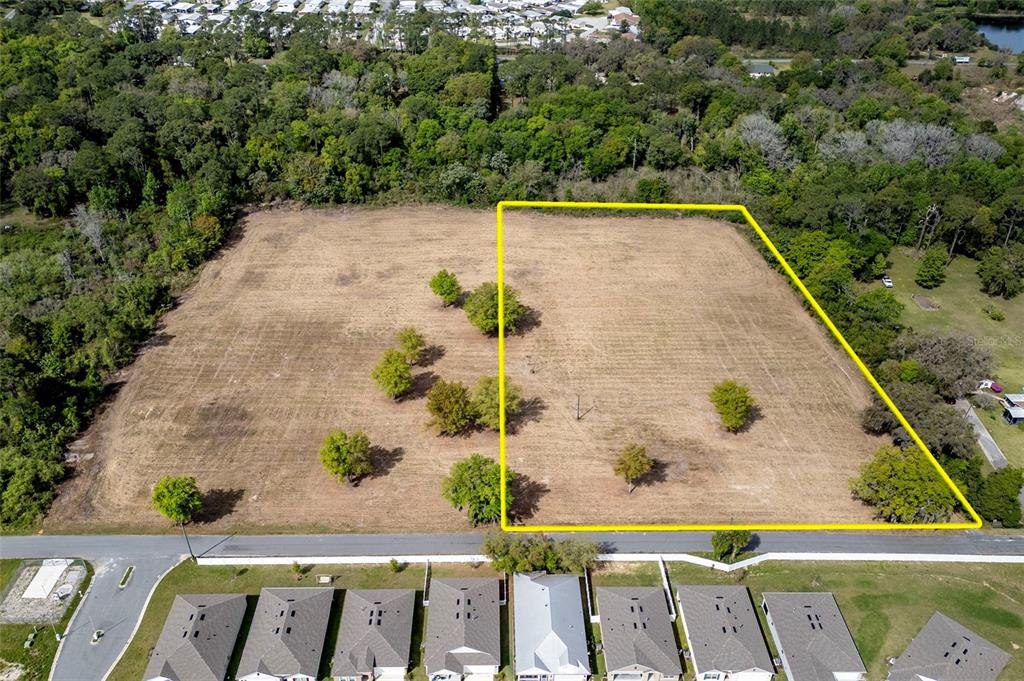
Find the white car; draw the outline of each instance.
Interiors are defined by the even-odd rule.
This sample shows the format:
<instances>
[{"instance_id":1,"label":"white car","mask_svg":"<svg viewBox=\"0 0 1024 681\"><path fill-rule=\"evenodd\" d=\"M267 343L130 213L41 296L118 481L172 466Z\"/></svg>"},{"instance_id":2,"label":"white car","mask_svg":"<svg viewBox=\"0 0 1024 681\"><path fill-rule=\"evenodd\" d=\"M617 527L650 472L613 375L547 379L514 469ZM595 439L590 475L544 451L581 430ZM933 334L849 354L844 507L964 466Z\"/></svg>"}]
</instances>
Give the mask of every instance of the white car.
<instances>
[{"instance_id":1,"label":"white car","mask_svg":"<svg viewBox=\"0 0 1024 681\"><path fill-rule=\"evenodd\" d=\"M881 278L881 281L884 287L889 288L893 288L894 284L891 278L887 275L883 275Z\"/></svg>"}]
</instances>

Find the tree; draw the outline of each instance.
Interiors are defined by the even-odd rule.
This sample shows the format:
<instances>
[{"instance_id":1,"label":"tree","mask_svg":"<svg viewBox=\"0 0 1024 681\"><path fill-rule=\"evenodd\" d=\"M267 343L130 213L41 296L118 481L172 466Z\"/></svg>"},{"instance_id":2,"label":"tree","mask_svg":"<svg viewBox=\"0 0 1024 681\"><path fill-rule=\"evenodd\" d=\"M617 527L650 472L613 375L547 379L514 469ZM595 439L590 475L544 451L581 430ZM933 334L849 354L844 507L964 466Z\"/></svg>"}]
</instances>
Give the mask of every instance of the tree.
<instances>
[{"instance_id":1,"label":"tree","mask_svg":"<svg viewBox=\"0 0 1024 681\"><path fill-rule=\"evenodd\" d=\"M441 299L444 306L448 306L453 304L459 299L462 294L462 289L455 274L445 270L441 270L431 279L429 285L431 290Z\"/></svg>"},{"instance_id":2,"label":"tree","mask_svg":"<svg viewBox=\"0 0 1024 681\"><path fill-rule=\"evenodd\" d=\"M476 525L499 522L501 518L500 489L500 467L498 463L479 454L475 454L452 465L449 475L442 482L442 495L457 510L465 510L471 525ZM511 508L513 501L511 485L516 473L507 470L506 479L506 508Z\"/></svg>"},{"instance_id":3,"label":"tree","mask_svg":"<svg viewBox=\"0 0 1024 681\"><path fill-rule=\"evenodd\" d=\"M462 432L468 428L473 420L473 410L467 388L462 383L439 380L430 388L427 394L427 408L432 416L431 425L437 428L440 433L453 436Z\"/></svg>"},{"instance_id":4,"label":"tree","mask_svg":"<svg viewBox=\"0 0 1024 681\"><path fill-rule=\"evenodd\" d=\"M880 448L874 455L873 459L862 467L860 477L851 480L851 490L855 498L875 507L877 517L889 522L910 523L934 523L948 519L957 504L952 492L920 450L887 445Z\"/></svg>"},{"instance_id":5,"label":"tree","mask_svg":"<svg viewBox=\"0 0 1024 681\"><path fill-rule=\"evenodd\" d=\"M956 458L969 458L975 453L976 439L971 427L954 406L946 404L940 399L931 386L925 383L906 383L899 381L885 385L885 390L933 454ZM912 439L899 422L891 409L876 396L862 414L862 426L869 432L875 434L890 434L898 445L914 446Z\"/></svg>"},{"instance_id":6,"label":"tree","mask_svg":"<svg viewBox=\"0 0 1024 681\"><path fill-rule=\"evenodd\" d=\"M165 476L154 486L151 499L153 508L173 522L183 525L189 522L203 509L203 498L194 477L185 477Z\"/></svg>"},{"instance_id":7,"label":"tree","mask_svg":"<svg viewBox=\"0 0 1024 681\"><path fill-rule=\"evenodd\" d=\"M1007 299L1012 298L1024 291L1024 244L1018 243L1010 243L1004 247L995 246L986 251L982 256L977 267L977 273L982 283L982 290L992 296L1000 296Z\"/></svg>"},{"instance_id":8,"label":"tree","mask_svg":"<svg viewBox=\"0 0 1024 681\"><path fill-rule=\"evenodd\" d=\"M475 421L479 425L495 431L499 431L500 402L498 376L487 376L480 379L474 389L471 399L471 405ZM517 386L506 380L505 387L505 408L506 422L521 409L521 391Z\"/></svg>"},{"instance_id":9,"label":"tree","mask_svg":"<svg viewBox=\"0 0 1024 681\"><path fill-rule=\"evenodd\" d=\"M650 472L654 466L654 462L647 453L646 448L636 443L629 443L622 451L614 463L613 468L615 475L624 479L630 493L635 489L636 483Z\"/></svg>"},{"instance_id":10,"label":"tree","mask_svg":"<svg viewBox=\"0 0 1024 681\"><path fill-rule=\"evenodd\" d=\"M952 334L948 335L904 335L893 346L893 351L898 359L914 358L931 378L931 382L943 398L952 400L963 396L975 389L981 379L988 377L992 366L992 353L970 337Z\"/></svg>"},{"instance_id":11,"label":"tree","mask_svg":"<svg viewBox=\"0 0 1024 681\"><path fill-rule=\"evenodd\" d=\"M411 370L407 359L409 355L404 351L393 349L387 349L381 360L371 373L372 378L376 381L381 390L392 399L396 399L404 394L411 388L412 382Z\"/></svg>"},{"instance_id":12,"label":"tree","mask_svg":"<svg viewBox=\"0 0 1024 681\"><path fill-rule=\"evenodd\" d=\"M423 352L426 346L425 338L412 326L401 329L396 336L400 346L400 349L409 365L416 365L422 358Z\"/></svg>"},{"instance_id":13,"label":"tree","mask_svg":"<svg viewBox=\"0 0 1024 681\"><path fill-rule=\"evenodd\" d=\"M1004 527L1012 528L1021 527L1022 511L1019 496L1024 480L1024 473L1021 469L1008 467L994 471L982 480L977 496L971 501L976 511L986 520L998 522Z\"/></svg>"},{"instance_id":14,"label":"tree","mask_svg":"<svg viewBox=\"0 0 1024 681\"><path fill-rule=\"evenodd\" d=\"M732 531L716 531L712 536L711 540L713 556L715 560L722 560L728 553L730 562L734 560L739 552L749 545L752 535L750 531L742 530L734 530Z\"/></svg>"},{"instance_id":15,"label":"tree","mask_svg":"<svg viewBox=\"0 0 1024 681\"><path fill-rule=\"evenodd\" d=\"M338 430L329 434L325 439L320 451L320 459L326 471L340 480L346 479L349 483L353 483L363 476L370 474L373 470L370 440L363 432L356 432L350 435L346 431Z\"/></svg>"},{"instance_id":16,"label":"tree","mask_svg":"<svg viewBox=\"0 0 1024 681\"><path fill-rule=\"evenodd\" d=\"M750 395L748 388L731 380L727 380L715 386L710 395L710 400L720 415L724 427L731 432L739 431L748 424L756 407L756 403Z\"/></svg>"},{"instance_id":17,"label":"tree","mask_svg":"<svg viewBox=\"0 0 1024 681\"><path fill-rule=\"evenodd\" d=\"M498 291L497 284L493 282L486 282L474 289L465 300L464 308L470 322L483 333L488 334L496 332L498 328ZM520 302L518 291L510 286L505 285L503 294L504 312L504 329L506 333L515 333L519 324L528 312L528 308Z\"/></svg>"},{"instance_id":18,"label":"tree","mask_svg":"<svg viewBox=\"0 0 1024 681\"><path fill-rule=\"evenodd\" d=\"M915 282L924 288L930 289L941 285L945 280L946 275L947 255L945 249L941 246L929 248L926 252L917 270L915 277Z\"/></svg>"},{"instance_id":19,"label":"tree","mask_svg":"<svg viewBox=\"0 0 1024 681\"><path fill-rule=\"evenodd\" d=\"M506 572L528 572L544 570L550 573L579 573L588 568L596 561L600 548L597 543L581 540L569 539L556 542L542 535L513 536L502 532L494 532L487 536L481 546L481 552L489 558L496 570Z\"/></svg>"}]
</instances>

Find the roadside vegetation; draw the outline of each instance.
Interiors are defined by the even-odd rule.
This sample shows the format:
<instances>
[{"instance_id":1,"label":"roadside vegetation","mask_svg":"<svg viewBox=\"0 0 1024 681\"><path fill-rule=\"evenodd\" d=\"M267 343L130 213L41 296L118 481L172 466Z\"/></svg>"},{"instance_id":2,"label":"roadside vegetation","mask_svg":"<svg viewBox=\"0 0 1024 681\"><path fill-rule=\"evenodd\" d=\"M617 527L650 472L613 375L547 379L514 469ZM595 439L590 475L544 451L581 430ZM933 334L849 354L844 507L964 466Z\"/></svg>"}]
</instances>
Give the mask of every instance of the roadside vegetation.
<instances>
[{"instance_id":1,"label":"roadside vegetation","mask_svg":"<svg viewBox=\"0 0 1024 681\"><path fill-rule=\"evenodd\" d=\"M254 16L243 32L201 32L189 37L162 30L148 10L102 6L118 29L106 32L60 2L22 0L17 17L4 23L0 86L7 94L0 159L1 192L32 213L31 219L5 218L0 238L0 489L0 522L6 530L31 527L45 513L66 473L64 447L89 423L118 370L130 362L200 266L232 235L241 207L284 199L313 205L430 200L485 207L500 199L668 200L685 196L746 203L862 358L873 368L913 353L906 343L928 344L928 331L908 323L894 294L863 285L879 276L896 246L946 254L945 288L962 258L982 258L983 288L998 307L1021 299L1001 280L1018 269L1024 187L1024 136L974 115L962 104L962 71L941 59L912 80L900 68L912 54L967 50L982 44L969 22L927 6L875 2L819 20L814 3L785 3L788 20L779 19L777 2L744 11L730 3L642 0L635 8L643 18L644 40L550 44L498 64L495 45L446 34L441 18L420 11L402 19L408 50L388 52L341 37L332 19L307 15L283 31L283 18ZM732 50L782 49L795 54L788 70L754 80ZM485 334L495 332L497 287L480 284L463 300L467 318ZM964 365L952 395L932 364L920 382L934 388L936 405L994 369L988 359ZM529 309L507 288L505 328L518 333L529 325ZM432 287L446 306L458 304L464 291L450 275ZM1018 74L993 68L992 83L1017 83ZM402 381L387 379L385 394L402 397Z\"/></svg>"}]
</instances>

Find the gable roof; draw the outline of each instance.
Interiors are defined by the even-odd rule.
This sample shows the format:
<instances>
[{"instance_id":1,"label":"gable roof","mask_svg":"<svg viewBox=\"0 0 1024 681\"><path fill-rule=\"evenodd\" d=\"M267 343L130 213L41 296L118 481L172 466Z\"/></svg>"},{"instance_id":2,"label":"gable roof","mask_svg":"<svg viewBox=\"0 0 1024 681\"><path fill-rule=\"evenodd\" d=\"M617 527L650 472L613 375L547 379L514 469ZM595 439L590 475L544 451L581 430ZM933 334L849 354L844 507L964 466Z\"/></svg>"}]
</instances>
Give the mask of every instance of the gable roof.
<instances>
[{"instance_id":1,"label":"gable roof","mask_svg":"<svg viewBox=\"0 0 1024 681\"><path fill-rule=\"evenodd\" d=\"M236 676L240 678L258 673L274 676L301 674L315 677L318 672L334 591L329 588L262 588Z\"/></svg>"},{"instance_id":2,"label":"gable roof","mask_svg":"<svg viewBox=\"0 0 1024 681\"><path fill-rule=\"evenodd\" d=\"M427 621L424 663L428 674L443 670L461 674L467 665L479 666L500 664L499 584L497 579L468 579L432 579L430 583L430 597Z\"/></svg>"},{"instance_id":3,"label":"gable roof","mask_svg":"<svg viewBox=\"0 0 1024 681\"><path fill-rule=\"evenodd\" d=\"M889 681L920 681L921 676L938 681L994 681L1009 661L1010 655L978 635L937 611L903 653L894 663L890 671Z\"/></svg>"},{"instance_id":4,"label":"gable roof","mask_svg":"<svg viewBox=\"0 0 1024 681\"><path fill-rule=\"evenodd\" d=\"M682 586L677 589L683 620L690 643L693 663L698 672L713 671L736 672L758 669L769 672L775 670L749 594L746 587L734 585Z\"/></svg>"},{"instance_id":5,"label":"gable roof","mask_svg":"<svg viewBox=\"0 0 1024 681\"><path fill-rule=\"evenodd\" d=\"M590 674L579 579L578 575L551 575L539 572L527 574L518 573L514 575L514 607L515 669L517 674L531 673L531 669L543 673Z\"/></svg>"},{"instance_id":6,"label":"gable roof","mask_svg":"<svg viewBox=\"0 0 1024 681\"><path fill-rule=\"evenodd\" d=\"M670 622L668 609L663 589L657 587L599 587L596 592L600 615L600 624L606 665L609 672L640 669L656 671L664 675L675 676L681 675L682 671L676 639Z\"/></svg>"},{"instance_id":7,"label":"gable roof","mask_svg":"<svg viewBox=\"0 0 1024 681\"><path fill-rule=\"evenodd\" d=\"M806 593L763 593L778 639L778 644L788 664L793 677L790 681L816 681L837 671L866 673L866 669L832 593L828 592L810 592Z\"/></svg>"},{"instance_id":8,"label":"gable roof","mask_svg":"<svg viewBox=\"0 0 1024 681\"><path fill-rule=\"evenodd\" d=\"M415 591L410 589L378 589L374 590L348 590L345 595L341 621L332 663L332 674L336 676L355 676L363 674L373 675L374 668L387 667L409 667L411 638L415 603Z\"/></svg>"},{"instance_id":9,"label":"gable roof","mask_svg":"<svg viewBox=\"0 0 1024 681\"><path fill-rule=\"evenodd\" d=\"M197 595L179 595L175 597L161 633L145 670L144 679L169 679L173 681L218 681L224 678L246 609L246 600L244 594L201 594Z\"/></svg>"}]
</instances>

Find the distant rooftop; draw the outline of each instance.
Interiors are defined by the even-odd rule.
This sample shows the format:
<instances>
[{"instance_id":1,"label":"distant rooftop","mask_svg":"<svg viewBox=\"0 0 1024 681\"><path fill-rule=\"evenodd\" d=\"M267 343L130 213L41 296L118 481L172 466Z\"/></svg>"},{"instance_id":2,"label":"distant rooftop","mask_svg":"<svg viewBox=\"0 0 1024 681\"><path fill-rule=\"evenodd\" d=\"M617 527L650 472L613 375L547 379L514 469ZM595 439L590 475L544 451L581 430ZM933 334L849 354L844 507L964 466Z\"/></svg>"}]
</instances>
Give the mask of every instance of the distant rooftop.
<instances>
[{"instance_id":1,"label":"distant rooftop","mask_svg":"<svg viewBox=\"0 0 1024 681\"><path fill-rule=\"evenodd\" d=\"M894 663L889 674L888 681L919 681L923 678L938 681L995 681L1010 659L1010 655L978 635L937 611L903 653Z\"/></svg>"}]
</instances>

